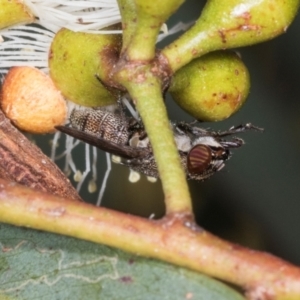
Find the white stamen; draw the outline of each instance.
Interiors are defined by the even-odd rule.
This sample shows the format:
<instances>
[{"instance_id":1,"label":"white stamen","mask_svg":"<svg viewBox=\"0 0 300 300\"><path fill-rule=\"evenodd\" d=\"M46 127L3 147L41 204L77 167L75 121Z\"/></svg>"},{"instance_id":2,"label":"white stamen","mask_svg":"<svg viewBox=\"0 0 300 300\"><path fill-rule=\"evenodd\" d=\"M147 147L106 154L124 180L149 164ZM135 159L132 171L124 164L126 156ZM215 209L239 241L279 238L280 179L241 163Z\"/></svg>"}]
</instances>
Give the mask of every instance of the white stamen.
<instances>
[{"instance_id":1,"label":"white stamen","mask_svg":"<svg viewBox=\"0 0 300 300\"><path fill-rule=\"evenodd\" d=\"M92 179L91 179L88 184L88 191L89 193L93 193L97 191L97 186L96 182Z\"/></svg>"},{"instance_id":2,"label":"white stamen","mask_svg":"<svg viewBox=\"0 0 300 300\"><path fill-rule=\"evenodd\" d=\"M29 24L30 25L23 25L5 29L1 31L5 41L0 44L0 55L2 59L0 61L0 74L6 74L9 68L16 66L31 66L39 68L46 73L48 73L48 56L49 48L54 36L54 34L48 30L35 27Z\"/></svg>"},{"instance_id":3,"label":"white stamen","mask_svg":"<svg viewBox=\"0 0 300 300\"><path fill-rule=\"evenodd\" d=\"M111 171L111 163L110 154L108 153L106 153L107 168L102 182L100 191L98 197L96 205L99 206L100 206L103 197L104 191L105 191L108 178Z\"/></svg>"},{"instance_id":4,"label":"white stamen","mask_svg":"<svg viewBox=\"0 0 300 300\"><path fill-rule=\"evenodd\" d=\"M97 149L96 147L92 147L92 180L97 181Z\"/></svg>"},{"instance_id":5,"label":"white stamen","mask_svg":"<svg viewBox=\"0 0 300 300\"><path fill-rule=\"evenodd\" d=\"M24 0L25 4L29 7L35 16L39 19L37 23L46 28L54 32L56 32L63 27L76 31L87 32L93 30L99 33L99 29L106 27L113 24L119 23L121 19L118 7L117 2L113 0L107 1L91 1L93 0L85 1L63 0L59 1L39 0Z\"/></svg>"},{"instance_id":6,"label":"white stamen","mask_svg":"<svg viewBox=\"0 0 300 300\"><path fill-rule=\"evenodd\" d=\"M77 170L74 174L73 178L75 182L80 182L80 181L82 177L82 172L79 170Z\"/></svg>"},{"instance_id":7,"label":"white stamen","mask_svg":"<svg viewBox=\"0 0 300 300\"><path fill-rule=\"evenodd\" d=\"M121 162L121 157L114 155L111 156L111 160L113 163L120 164Z\"/></svg>"},{"instance_id":8,"label":"white stamen","mask_svg":"<svg viewBox=\"0 0 300 300\"><path fill-rule=\"evenodd\" d=\"M164 34L168 34L168 28L166 23L163 23L160 29L160 31L164 32L162 33Z\"/></svg>"},{"instance_id":9,"label":"white stamen","mask_svg":"<svg viewBox=\"0 0 300 300\"><path fill-rule=\"evenodd\" d=\"M178 23L166 32L159 34L157 41L158 42L162 40L168 36L169 36L181 31L186 31L187 29L193 25L194 21L186 23L180 22Z\"/></svg>"},{"instance_id":10,"label":"white stamen","mask_svg":"<svg viewBox=\"0 0 300 300\"><path fill-rule=\"evenodd\" d=\"M61 135L61 133L62 132L59 131L55 132L55 133L53 137L51 149L51 153L50 158L53 162L55 161L56 151L58 143L58 141Z\"/></svg>"},{"instance_id":11,"label":"white stamen","mask_svg":"<svg viewBox=\"0 0 300 300\"><path fill-rule=\"evenodd\" d=\"M140 179L140 174L137 172L131 169L130 168L129 180L128 178L129 182L134 183L138 182Z\"/></svg>"},{"instance_id":12,"label":"white stamen","mask_svg":"<svg viewBox=\"0 0 300 300\"><path fill-rule=\"evenodd\" d=\"M157 178L149 176L147 176L147 180L152 183L153 183L157 182Z\"/></svg>"},{"instance_id":13,"label":"white stamen","mask_svg":"<svg viewBox=\"0 0 300 300\"><path fill-rule=\"evenodd\" d=\"M139 120L139 115L138 113L133 107L126 97L124 97L123 96L122 101L126 107L133 117L137 120Z\"/></svg>"},{"instance_id":14,"label":"white stamen","mask_svg":"<svg viewBox=\"0 0 300 300\"><path fill-rule=\"evenodd\" d=\"M77 185L76 190L79 192L84 181L86 177L89 173L91 169L90 162L90 146L87 144L85 144L85 171L84 171L80 180Z\"/></svg>"},{"instance_id":15,"label":"white stamen","mask_svg":"<svg viewBox=\"0 0 300 300\"><path fill-rule=\"evenodd\" d=\"M147 218L151 220L155 218L155 214L153 212L149 217L150 218Z\"/></svg>"},{"instance_id":16,"label":"white stamen","mask_svg":"<svg viewBox=\"0 0 300 300\"><path fill-rule=\"evenodd\" d=\"M89 182L88 187L88 191L91 193L93 193L97 191L97 183L96 185L97 179L97 151L96 147L92 147L92 178Z\"/></svg>"},{"instance_id":17,"label":"white stamen","mask_svg":"<svg viewBox=\"0 0 300 300\"><path fill-rule=\"evenodd\" d=\"M74 138L70 136L66 136L66 145L65 158L66 156L64 172L67 174L69 173L69 166L73 172L76 173L77 169L73 160L72 157L71 151L74 149L76 143L79 144L79 141L76 141L73 145Z\"/></svg>"}]
</instances>

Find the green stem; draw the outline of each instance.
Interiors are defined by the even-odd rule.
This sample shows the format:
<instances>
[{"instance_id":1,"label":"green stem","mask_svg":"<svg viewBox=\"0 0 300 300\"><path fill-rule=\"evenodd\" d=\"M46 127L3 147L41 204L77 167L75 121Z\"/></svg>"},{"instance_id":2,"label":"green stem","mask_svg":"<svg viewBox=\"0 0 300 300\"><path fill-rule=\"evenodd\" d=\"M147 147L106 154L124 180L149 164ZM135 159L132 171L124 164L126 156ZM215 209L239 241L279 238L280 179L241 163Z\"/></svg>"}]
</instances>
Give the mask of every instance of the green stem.
<instances>
[{"instance_id":1,"label":"green stem","mask_svg":"<svg viewBox=\"0 0 300 300\"><path fill-rule=\"evenodd\" d=\"M130 43L131 40L135 33L137 24L136 20L137 18L136 5L134 0L118 0L118 4L120 11L120 12L122 19L122 25L123 33L122 37L123 41L122 46L123 51L125 51Z\"/></svg>"},{"instance_id":2,"label":"green stem","mask_svg":"<svg viewBox=\"0 0 300 300\"><path fill-rule=\"evenodd\" d=\"M162 54L167 58L171 69L175 72L195 58L199 57L211 51L234 48L259 43L273 38L285 32L296 15L300 1L298 0L289 1L275 0L264 0L260 1L246 0L242 1L238 0L209 0L206 4L199 18L193 27L184 33L182 36L162 50Z\"/></svg>"},{"instance_id":3,"label":"green stem","mask_svg":"<svg viewBox=\"0 0 300 300\"><path fill-rule=\"evenodd\" d=\"M147 79L143 82L133 83L124 84L130 94L141 116L151 143L162 183L165 199L167 214L176 213L192 213L192 206L185 173L182 168L179 158L178 151L174 141L173 133L171 129L165 105L161 93L161 88L159 80L155 76L151 76L148 71L142 74L148 74Z\"/></svg>"},{"instance_id":4,"label":"green stem","mask_svg":"<svg viewBox=\"0 0 300 300\"><path fill-rule=\"evenodd\" d=\"M119 5L121 12L123 25L125 38L122 52L126 52L127 60L132 61L151 61L155 56L155 46L158 34L162 25L178 8L185 0L154 0L150 1L140 0L131 1L122 0L118 0Z\"/></svg>"},{"instance_id":5,"label":"green stem","mask_svg":"<svg viewBox=\"0 0 300 300\"><path fill-rule=\"evenodd\" d=\"M125 12L129 7L133 7L133 3L128 4L125 0L119 0L119 4L123 20L123 24L134 23L128 27L124 25L125 42L122 49L123 59L115 69L112 77L118 83L125 87L134 101L143 121L152 146L154 155L157 165L165 196L167 214L176 213L192 214L192 205L185 174L182 168L178 153L162 96L162 89L160 79L160 69L152 63L155 57L155 45L157 36L161 26L166 19L181 5L184 0L165 0L167 1L155 0L149 2L142 0L135 0L134 5L134 13ZM134 14L136 19L131 19Z\"/></svg>"},{"instance_id":6,"label":"green stem","mask_svg":"<svg viewBox=\"0 0 300 300\"><path fill-rule=\"evenodd\" d=\"M161 25L164 23L159 20L142 12L139 12L138 17L138 21L135 33L127 50L128 59L131 60L147 61L153 59L155 55L155 46L157 37L161 27Z\"/></svg>"},{"instance_id":7,"label":"green stem","mask_svg":"<svg viewBox=\"0 0 300 300\"><path fill-rule=\"evenodd\" d=\"M199 30L195 25L183 35L175 41L166 47L160 53L168 59L169 65L173 73L174 73L194 59L203 55L218 47L210 42L213 41L207 32L199 32Z\"/></svg>"}]
</instances>

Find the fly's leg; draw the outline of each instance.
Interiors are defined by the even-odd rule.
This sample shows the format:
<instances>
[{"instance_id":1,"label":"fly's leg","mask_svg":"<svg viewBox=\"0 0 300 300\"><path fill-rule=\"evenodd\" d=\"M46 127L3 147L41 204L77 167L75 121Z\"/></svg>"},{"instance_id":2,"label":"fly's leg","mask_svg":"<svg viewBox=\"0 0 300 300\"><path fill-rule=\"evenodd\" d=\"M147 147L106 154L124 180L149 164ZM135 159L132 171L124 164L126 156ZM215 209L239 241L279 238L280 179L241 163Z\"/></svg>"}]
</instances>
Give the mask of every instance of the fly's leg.
<instances>
[{"instance_id":1,"label":"fly's leg","mask_svg":"<svg viewBox=\"0 0 300 300\"><path fill-rule=\"evenodd\" d=\"M231 127L230 129L226 131L214 132L212 135L216 137L222 137L239 133L249 130L264 131L264 129L258 127L251 124L252 123L247 123L247 124L235 126Z\"/></svg>"}]
</instances>

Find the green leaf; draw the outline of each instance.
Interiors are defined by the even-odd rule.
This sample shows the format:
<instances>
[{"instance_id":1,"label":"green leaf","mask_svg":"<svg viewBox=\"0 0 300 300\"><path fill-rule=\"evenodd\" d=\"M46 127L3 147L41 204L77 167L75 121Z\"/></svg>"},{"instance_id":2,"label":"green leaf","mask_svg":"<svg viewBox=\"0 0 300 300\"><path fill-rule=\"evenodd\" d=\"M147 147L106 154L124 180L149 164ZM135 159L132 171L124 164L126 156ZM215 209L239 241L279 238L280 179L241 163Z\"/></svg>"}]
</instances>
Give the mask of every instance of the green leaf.
<instances>
[{"instance_id":1,"label":"green leaf","mask_svg":"<svg viewBox=\"0 0 300 300\"><path fill-rule=\"evenodd\" d=\"M185 299L222 300L224 299L239 300L245 299L235 291L223 284L206 276L161 262L136 256L105 246L68 237L7 225L0 223L0 299L42 299L46 300L55 299L90 299L119 299L171 299Z\"/></svg>"}]
</instances>

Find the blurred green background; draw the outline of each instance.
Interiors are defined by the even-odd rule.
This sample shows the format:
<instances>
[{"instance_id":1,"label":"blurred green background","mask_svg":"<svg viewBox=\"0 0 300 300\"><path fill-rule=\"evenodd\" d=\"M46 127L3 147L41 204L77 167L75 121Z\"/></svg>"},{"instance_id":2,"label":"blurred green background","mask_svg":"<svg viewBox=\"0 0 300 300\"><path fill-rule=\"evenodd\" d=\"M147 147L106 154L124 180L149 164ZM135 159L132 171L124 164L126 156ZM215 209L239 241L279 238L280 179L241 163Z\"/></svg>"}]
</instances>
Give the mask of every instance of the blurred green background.
<instances>
[{"instance_id":1,"label":"blurred green background","mask_svg":"<svg viewBox=\"0 0 300 300\"><path fill-rule=\"evenodd\" d=\"M300 266L300 102L300 64L299 60L300 46L300 16L298 16L285 34L271 41L251 47L237 49L249 70L252 84L249 98L243 108L230 119L217 123L204 123L203 127L225 130L234 125L250 122L265 129L264 133L250 132L240 135L246 142L245 146L236 150L224 169L205 182L189 182L198 223L208 230L226 239L257 249L266 250ZM113 164L113 169L109 178L103 201L103 206L147 217L154 214L156 219L162 216L164 212L163 196L160 182L150 184L144 176L138 183L132 184L128 181L129 170L125 167ZM188 0L168 22L169 28L180 20L186 22L197 19L203 3L195 0ZM170 118L174 121L193 120L168 98L167 102ZM105 155L102 153L98 160L99 180L101 180L106 168ZM84 147L82 144L76 155L78 160L75 164L83 170L84 163ZM96 202L97 194L87 194L85 184L82 189L82 197L90 202ZM177 36L173 36L158 45L161 47ZM39 146L45 142L45 137L39 142ZM45 152L50 153L48 148Z\"/></svg>"}]
</instances>

